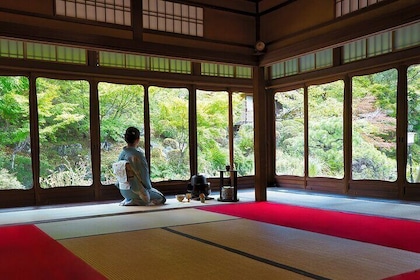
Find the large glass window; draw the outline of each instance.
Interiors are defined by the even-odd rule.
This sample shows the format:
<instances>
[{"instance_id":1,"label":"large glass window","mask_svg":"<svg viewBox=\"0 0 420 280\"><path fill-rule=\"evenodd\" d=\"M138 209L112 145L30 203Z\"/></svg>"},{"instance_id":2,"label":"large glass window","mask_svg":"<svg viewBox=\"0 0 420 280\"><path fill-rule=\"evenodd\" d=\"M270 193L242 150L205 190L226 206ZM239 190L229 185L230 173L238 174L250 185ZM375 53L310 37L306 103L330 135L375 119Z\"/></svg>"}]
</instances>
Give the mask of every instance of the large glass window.
<instances>
[{"instance_id":1,"label":"large glass window","mask_svg":"<svg viewBox=\"0 0 420 280\"><path fill-rule=\"evenodd\" d=\"M279 92L275 94L276 135L276 175L287 175L304 176L304 92L302 88L285 92Z\"/></svg>"},{"instance_id":2,"label":"large glass window","mask_svg":"<svg viewBox=\"0 0 420 280\"><path fill-rule=\"evenodd\" d=\"M408 125L407 129L408 133L407 138L407 150L408 154L407 159L407 172L406 177L408 182L412 183L416 182L420 182L420 145L419 141L420 125L420 65L415 65L408 68L407 78L408 80L408 101Z\"/></svg>"},{"instance_id":3,"label":"large glass window","mask_svg":"<svg viewBox=\"0 0 420 280\"><path fill-rule=\"evenodd\" d=\"M214 92L197 90L197 124L198 160L198 172L213 177L219 176L219 170L224 170L226 165L229 164L229 151L228 122L228 92Z\"/></svg>"},{"instance_id":4,"label":"large glass window","mask_svg":"<svg viewBox=\"0 0 420 280\"><path fill-rule=\"evenodd\" d=\"M308 130L309 138L308 142L309 150L309 176L314 177L319 176L326 177L343 178L344 174L343 143L343 117L344 85L343 81L337 81L331 83L308 87Z\"/></svg>"},{"instance_id":5,"label":"large glass window","mask_svg":"<svg viewBox=\"0 0 420 280\"><path fill-rule=\"evenodd\" d=\"M29 103L29 80L25 77L3 77L0 77L0 190L17 189L28 189L32 188L33 183L31 170L32 168L30 138Z\"/></svg>"},{"instance_id":6,"label":"large glass window","mask_svg":"<svg viewBox=\"0 0 420 280\"><path fill-rule=\"evenodd\" d=\"M67 186L88 186L92 184L90 129L90 124L89 83L85 81L71 81L37 78L36 83L38 106L40 153L40 184L42 188L47 188Z\"/></svg>"},{"instance_id":7,"label":"large glass window","mask_svg":"<svg viewBox=\"0 0 420 280\"><path fill-rule=\"evenodd\" d=\"M118 158L119 154L125 145L124 134L126 129L131 126L137 127L140 131L140 139L139 148L144 149L144 90L142 86L138 85L124 85L101 82L98 87L100 114L99 118L100 122L101 160L101 183L106 185L115 183L115 177L112 172L112 165Z\"/></svg>"},{"instance_id":8,"label":"large glass window","mask_svg":"<svg viewBox=\"0 0 420 280\"><path fill-rule=\"evenodd\" d=\"M360 76L352 78L352 179L366 179L390 181L395 181L397 177L396 144L396 123L397 89L397 72L394 68L386 71L369 75Z\"/></svg>"},{"instance_id":9,"label":"large glass window","mask_svg":"<svg viewBox=\"0 0 420 280\"><path fill-rule=\"evenodd\" d=\"M242 93L233 93L232 97L233 107L233 125L234 147L234 164L239 176L254 175L254 130L253 107L253 97Z\"/></svg>"},{"instance_id":10,"label":"large glass window","mask_svg":"<svg viewBox=\"0 0 420 280\"><path fill-rule=\"evenodd\" d=\"M153 181L172 180L184 180L190 178L189 137L188 106L189 92L186 88L179 89L175 89L156 87L149 87L150 105L151 147L151 177Z\"/></svg>"}]
</instances>

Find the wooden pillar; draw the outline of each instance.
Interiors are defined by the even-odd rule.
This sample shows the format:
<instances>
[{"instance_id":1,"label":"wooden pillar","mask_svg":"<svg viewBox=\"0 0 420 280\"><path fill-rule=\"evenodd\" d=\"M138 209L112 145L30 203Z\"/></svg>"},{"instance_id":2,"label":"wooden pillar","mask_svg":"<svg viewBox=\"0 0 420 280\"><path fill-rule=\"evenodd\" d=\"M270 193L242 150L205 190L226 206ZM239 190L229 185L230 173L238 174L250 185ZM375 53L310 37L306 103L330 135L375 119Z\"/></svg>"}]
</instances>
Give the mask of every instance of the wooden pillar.
<instances>
[{"instance_id":1,"label":"wooden pillar","mask_svg":"<svg viewBox=\"0 0 420 280\"><path fill-rule=\"evenodd\" d=\"M397 110L397 122L396 126L397 136L396 142L397 164L397 177L398 195L399 199L404 199L407 182L406 174L407 174L408 149L407 140L408 126L407 128L408 120L408 101L407 97L408 93L407 74L408 69L406 65L402 65L398 67Z\"/></svg>"},{"instance_id":2,"label":"wooden pillar","mask_svg":"<svg viewBox=\"0 0 420 280\"><path fill-rule=\"evenodd\" d=\"M267 154L268 150L267 144L268 138L267 127L268 129L266 112L267 110L267 96L265 89L264 68L256 66L253 69L253 87L254 99L253 97L254 105L254 149L255 171L255 197L256 201L267 201L267 196L268 174L267 172L268 160Z\"/></svg>"},{"instance_id":3,"label":"wooden pillar","mask_svg":"<svg viewBox=\"0 0 420 280\"><path fill-rule=\"evenodd\" d=\"M144 85L144 134L145 140L144 138L145 144L144 148L145 152L145 156L148 163L149 173L151 172L151 153L150 146L151 148L150 141L150 131L151 133L150 124L150 113L149 92L149 87L148 85Z\"/></svg>"},{"instance_id":4,"label":"wooden pillar","mask_svg":"<svg viewBox=\"0 0 420 280\"><path fill-rule=\"evenodd\" d=\"M133 40L134 38L136 42L142 42L143 40L143 13L142 15L143 8L142 1L131 1L131 12L132 10L131 24L133 32Z\"/></svg>"},{"instance_id":5,"label":"wooden pillar","mask_svg":"<svg viewBox=\"0 0 420 280\"><path fill-rule=\"evenodd\" d=\"M307 189L309 174L309 116L309 100L308 91L308 87L305 83L304 88L304 188Z\"/></svg>"},{"instance_id":6,"label":"wooden pillar","mask_svg":"<svg viewBox=\"0 0 420 280\"><path fill-rule=\"evenodd\" d=\"M228 115L229 141L229 164L231 167L231 169L236 169L234 165L234 144L233 125L233 107L232 92L229 88L228 91L228 113L229 111Z\"/></svg>"},{"instance_id":7,"label":"wooden pillar","mask_svg":"<svg viewBox=\"0 0 420 280\"><path fill-rule=\"evenodd\" d=\"M196 86L192 84L189 88L189 144L190 150L189 148L190 158L190 170L191 176L198 174L197 145L197 101Z\"/></svg>"},{"instance_id":8,"label":"wooden pillar","mask_svg":"<svg viewBox=\"0 0 420 280\"><path fill-rule=\"evenodd\" d=\"M29 96L30 128L30 139L32 163L32 174L33 182L34 200L34 204L38 204L40 200L39 194L40 190L39 178L40 170L39 144L39 138L38 115L38 110L36 86L36 76L30 74L29 79Z\"/></svg>"},{"instance_id":9,"label":"wooden pillar","mask_svg":"<svg viewBox=\"0 0 420 280\"><path fill-rule=\"evenodd\" d=\"M272 89L266 89L266 99L267 105L266 103L267 125L267 134L266 132L267 140L267 183L267 187L272 186L277 186L276 179L276 126L275 103L275 91Z\"/></svg>"},{"instance_id":10,"label":"wooden pillar","mask_svg":"<svg viewBox=\"0 0 420 280\"><path fill-rule=\"evenodd\" d=\"M100 163L100 158L101 154L100 147L100 131L98 128L100 127L100 123L99 114L100 116L99 107L98 84L97 80L91 81L93 80L89 81L90 91L90 118L91 150L91 156L94 191L95 200L99 200L101 193L101 181L100 174L101 176Z\"/></svg>"},{"instance_id":11,"label":"wooden pillar","mask_svg":"<svg viewBox=\"0 0 420 280\"><path fill-rule=\"evenodd\" d=\"M349 193L349 187L350 181L352 174L352 79L347 74L344 78L344 109L343 116L344 114L343 125L343 136L344 158L344 178L343 182L344 186L343 189L343 193Z\"/></svg>"}]
</instances>

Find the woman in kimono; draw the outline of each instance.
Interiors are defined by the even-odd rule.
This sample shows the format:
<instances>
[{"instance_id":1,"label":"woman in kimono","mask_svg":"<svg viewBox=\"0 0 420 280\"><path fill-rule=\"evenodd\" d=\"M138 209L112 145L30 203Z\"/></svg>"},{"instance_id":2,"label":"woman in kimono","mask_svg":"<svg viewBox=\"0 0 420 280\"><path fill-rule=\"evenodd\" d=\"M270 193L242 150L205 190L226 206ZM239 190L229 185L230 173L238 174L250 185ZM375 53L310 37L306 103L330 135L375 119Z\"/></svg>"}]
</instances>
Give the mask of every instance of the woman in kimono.
<instances>
[{"instance_id":1,"label":"woman in kimono","mask_svg":"<svg viewBox=\"0 0 420 280\"><path fill-rule=\"evenodd\" d=\"M166 201L165 196L158 190L152 187L149 172L148 165L144 153L137 148L140 140L140 133L138 129L134 127L129 127L125 133L125 140L127 144L123 149L119 156L118 161L121 162L126 161L127 188L120 187L120 193L125 199L119 204L123 206L134 206L157 205L163 205Z\"/></svg>"}]
</instances>

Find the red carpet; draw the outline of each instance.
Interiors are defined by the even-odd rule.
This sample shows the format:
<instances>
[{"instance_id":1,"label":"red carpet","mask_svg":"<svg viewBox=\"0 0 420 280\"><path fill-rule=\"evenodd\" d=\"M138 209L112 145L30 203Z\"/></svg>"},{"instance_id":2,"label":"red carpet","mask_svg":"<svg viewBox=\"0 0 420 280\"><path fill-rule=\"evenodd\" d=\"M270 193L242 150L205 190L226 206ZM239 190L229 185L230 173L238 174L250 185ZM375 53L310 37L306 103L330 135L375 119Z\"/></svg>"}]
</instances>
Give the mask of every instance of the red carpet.
<instances>
[{"instance_id":1,"label":"red carpet","mask_svg":"<svg viewBox=\"0 0 420 280\"><path fill-rule=\"evenodd\" d=\"M0 274L1 279L69 279L73 280L77 279L102 280L106 278L99 273L73 254L34 225L23 225L19 226L0 227Z\"/></svg>"},{"instance_id":2,"label":"red carpet","mask_svg":"<svg viewBox=\"0 0 420 280\"><path fill-rule=\"evenodd\" d=\"M265 202L253 202L200 207L200 209L249 219L283 226L345 238L410 251L420 253L420 222L409 220L405 220L340 212L275 203Z\"/></svg>"},{"instance_id":3,"label":"red carpet","mask_svg":"<svg viewBox=\"0 0 420 280\"><path fill-rule=\"evenodd\" d=\"M419 280L420 278L420 270L414 270L416 271L406 273L399 275L384 279L385 280Z\"/></svg>"}]
</instances>

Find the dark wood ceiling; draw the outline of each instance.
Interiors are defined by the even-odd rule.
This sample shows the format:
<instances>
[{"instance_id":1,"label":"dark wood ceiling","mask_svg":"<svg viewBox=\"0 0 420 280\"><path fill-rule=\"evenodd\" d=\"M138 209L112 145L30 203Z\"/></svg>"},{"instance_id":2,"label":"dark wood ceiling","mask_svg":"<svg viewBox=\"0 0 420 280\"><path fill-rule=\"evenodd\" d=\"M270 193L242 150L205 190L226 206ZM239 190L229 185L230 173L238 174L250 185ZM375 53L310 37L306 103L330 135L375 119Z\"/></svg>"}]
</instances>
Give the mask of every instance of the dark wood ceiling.
<instances>
[{"instance_id":1,"label":"dark wood ceiling","mask_svg":"<svg viewBox=\"0 0 420 280\"><path fill-rule=\"evenodd\" d=\"M210 7L228 11L256 16L261 15L280 8L293 2L297 0L227 0L188 0L186 1L178 1L180 2L195 5L206 7Z\"/></svg>"}]
</instances>

